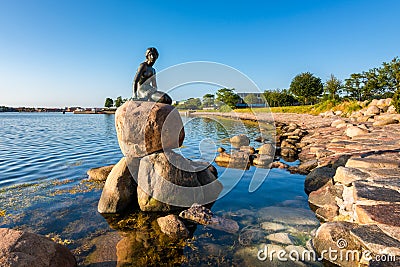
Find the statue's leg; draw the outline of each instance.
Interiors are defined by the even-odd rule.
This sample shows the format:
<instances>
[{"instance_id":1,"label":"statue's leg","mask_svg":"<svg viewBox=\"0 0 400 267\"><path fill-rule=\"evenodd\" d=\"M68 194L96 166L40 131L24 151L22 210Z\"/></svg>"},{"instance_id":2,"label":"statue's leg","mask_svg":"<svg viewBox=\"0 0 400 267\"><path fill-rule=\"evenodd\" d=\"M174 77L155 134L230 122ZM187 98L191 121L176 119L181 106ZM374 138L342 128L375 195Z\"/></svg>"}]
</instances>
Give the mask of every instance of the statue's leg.
<instances>
[{"instance_id":1,"label":"statue's leg","mask_svg":"<svg viewBox=\"0 0 400 267\"><path fill-rule=\"evenodd\" d=\"M171 105L172 103L172 99L169 95L165 93L160 91L157 91L151 95L151 99L156 102L163 103Z\"/></svg>"}]
</instances>

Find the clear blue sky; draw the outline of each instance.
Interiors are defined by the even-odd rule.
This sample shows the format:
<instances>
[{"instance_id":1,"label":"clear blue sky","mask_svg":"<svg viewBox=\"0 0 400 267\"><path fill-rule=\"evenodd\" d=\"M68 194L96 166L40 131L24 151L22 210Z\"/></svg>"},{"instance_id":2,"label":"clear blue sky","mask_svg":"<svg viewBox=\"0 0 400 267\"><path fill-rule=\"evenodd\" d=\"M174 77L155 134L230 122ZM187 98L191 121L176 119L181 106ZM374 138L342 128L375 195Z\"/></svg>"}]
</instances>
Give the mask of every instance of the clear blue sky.
<instances>
[{"instance_id":1,"label":"clear blue sky","mask_svg":"<svg viewBox=\"0 0 400 267\"><path fill-rule=\"evenodd\" d=\"M147 47L156 46L161 54L155 66L158 72L176 64L193 61L211 61L226 64L241 71L253 80L262 89L288 88L293 77L299 73L309 71L325 81L331 73L343 80L353 73L367 70L400 55L400 0L354 0L343 1L339 0L255 1L132 1L70 0L0 0L0 106L31 106L58 107L71 106L98 107L103 106L106 97L131 97L131 83L137 67L144 59L144 53ZM183 90L172 96L177 100L203 96L209 89ZM244 92L246 88L237 88Z\"/></svg>"}]
</instances>

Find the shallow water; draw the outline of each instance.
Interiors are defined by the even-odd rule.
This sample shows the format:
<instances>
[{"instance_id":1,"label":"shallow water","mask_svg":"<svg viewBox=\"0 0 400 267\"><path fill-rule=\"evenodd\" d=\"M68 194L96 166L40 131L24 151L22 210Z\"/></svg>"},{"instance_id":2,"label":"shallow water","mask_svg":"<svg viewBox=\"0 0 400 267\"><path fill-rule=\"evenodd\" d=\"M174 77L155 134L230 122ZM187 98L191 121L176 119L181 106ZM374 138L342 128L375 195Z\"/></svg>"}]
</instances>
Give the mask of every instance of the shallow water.
<instances>
[{"instance_id":1,"label":"shallow water","mask_svg":"<svg viewBox=\"0 0 400 267\"><path fill-rule=\"evenodd\" d=\"M272 233L281 232L290 234L292 243L304 247L318 223L309 209L303 188L304 176L289 174L286 170L275 169L269 170L256 169L267 177L258 189L250 193L248 189L256 168L252 166L247 170L227 169L214 164L224 185L223 197L217 200L212 209L215 214L233 219L238 222L241 230L236 234L230 234L198 225L191 225L192 238L185 241L174 241L161 234L154 220L161 215L138 212L127 216L105 218L97 212L97 203L100 197L102 184L87 181L86 171L91 168L117 163L122 156L117 141L114 124L114 115L86 115L39 113L0 113L0 226L27 230L42 234L68 246L76 256L80 265L105 266L117 266L176 264L186 266L211 265L267 265L257 259L257 250L265 244L279 244L282 248L288 245L273 241L266 237ZM226 138L236 134L246 133L252 140L260 134L258 125L229 120L183 117L186 135L185 142L178 152L193 160L211 160L216 154L215 147L222 146L230 150ZM256 148L261 143L251 142Z\"/></svg>"}]
</instances>

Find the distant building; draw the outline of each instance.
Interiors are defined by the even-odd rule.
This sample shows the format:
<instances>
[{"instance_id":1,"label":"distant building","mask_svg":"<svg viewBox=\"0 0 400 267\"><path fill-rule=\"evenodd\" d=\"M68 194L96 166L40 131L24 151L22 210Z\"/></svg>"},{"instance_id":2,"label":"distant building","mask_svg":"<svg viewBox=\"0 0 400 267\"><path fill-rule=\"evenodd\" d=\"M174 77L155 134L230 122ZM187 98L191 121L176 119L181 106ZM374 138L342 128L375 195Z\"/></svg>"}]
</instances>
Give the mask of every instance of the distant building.
<instances>
[{"instance_id":1,"label":"distant building","mask_svg":"<svg viewBox=\"0 0 400 267\"><path fill-rule=\"evenodd\" d=\"M81 110L81 107L66 107L65 110L67 112L74 112L76 110Z\"/></svg>"},{"instance_id":2,"label":"distant building","mask_svg":"<svg viewBox=\"0 0 400 267\"><path fill-rule=\"evenodd\" d=\"M240 98L239 102L236 105L236 107L240 108L241 107L265 107L267 106L266 103L265 99L262 93L237 93L237 94ZM253 95L255 96L257 100L256 102L251 104L247 104L244 100L248 95Z\"/></svg>"}]
</instances>

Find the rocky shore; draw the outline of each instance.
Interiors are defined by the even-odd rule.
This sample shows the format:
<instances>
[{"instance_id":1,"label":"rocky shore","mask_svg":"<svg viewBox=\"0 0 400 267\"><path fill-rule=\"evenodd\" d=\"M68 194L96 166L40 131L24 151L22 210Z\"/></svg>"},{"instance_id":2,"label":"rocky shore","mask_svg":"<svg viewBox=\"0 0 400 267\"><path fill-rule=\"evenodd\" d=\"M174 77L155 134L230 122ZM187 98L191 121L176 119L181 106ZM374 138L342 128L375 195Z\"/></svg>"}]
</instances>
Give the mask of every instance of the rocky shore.
<instances>
[{"instance_id":1,"label":"rocky shore","mask_svg":"<svg viewBox=\"0 0 400 267\"><path fill-rule=\"evenodd\" d=\"M315 116L304 114L272 114L277 127L277 148L281 147L281 152L288 143L296 153L301 163L298 167L290 167L290 171L308 174L305 181L305 190L309 197L309 204L321 223L312 241L314 249L328 262L343 266L400 266L400 119L400 114L396 114L389 100L375 100L359 111L354 112L348 117L340 117L341 113L332 111ZM267 122L270 115L250 114L198 113L197 116L220 116L246 120L256 120ZM326 252L333 249L347 257L333 257ZM300 138L288 138L293 131L304 133ZM293 129L288 133L288 127ZM279 133L282 129L287 131ZM286 139L298 141L293 142Z\"/></svg>"}]
</instances>

